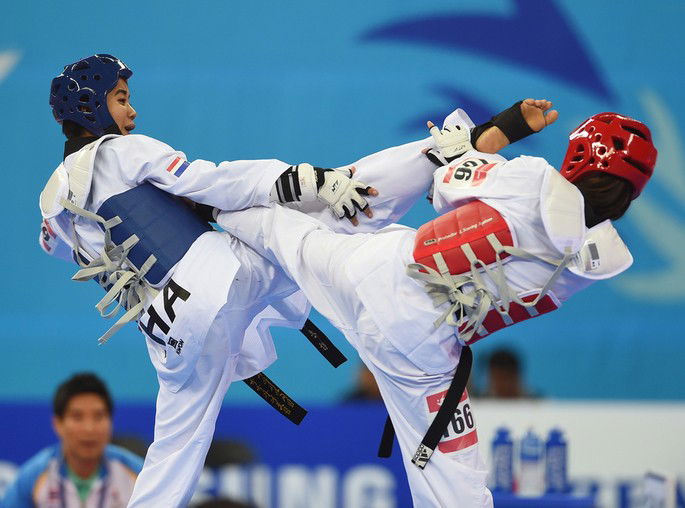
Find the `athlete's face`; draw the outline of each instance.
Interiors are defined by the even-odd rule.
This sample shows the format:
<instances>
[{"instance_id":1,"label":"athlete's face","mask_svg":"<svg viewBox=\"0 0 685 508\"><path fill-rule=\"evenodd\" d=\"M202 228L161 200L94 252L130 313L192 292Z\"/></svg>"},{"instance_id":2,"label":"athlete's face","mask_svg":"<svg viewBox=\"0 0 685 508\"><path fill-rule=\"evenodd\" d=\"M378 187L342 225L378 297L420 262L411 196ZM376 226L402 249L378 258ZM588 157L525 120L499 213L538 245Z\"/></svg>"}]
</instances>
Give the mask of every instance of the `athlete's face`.
<instances>
[{"instance_id":1,"label":"athlete's face","mask_svg":"<svg viewBox=\"0 0 685 508\"><path fill-rule=\"evenodd\" d=\"M54 416L53 421L54 428L61 440L64 454L68 461L99 461L104 453L104 449L110 440L112 428L111 417L104 401L99 395L92 393L82 393L71 398L62 417Z\"/></svg>"},{"instance_id":2,"label":"athlete's face","mask_svg":"<svg viewBox=\"0 0 685 508\"><path fill-rule=\"evenodd\" d=\"M125 135L129 134L135 127L134 119L136 118L137 114L130 102L130 92L127 82L123 79L119 79L116 85L107 95L107 103L110 114L114 120L122 134Z\"/></svg>"}]
</instances>

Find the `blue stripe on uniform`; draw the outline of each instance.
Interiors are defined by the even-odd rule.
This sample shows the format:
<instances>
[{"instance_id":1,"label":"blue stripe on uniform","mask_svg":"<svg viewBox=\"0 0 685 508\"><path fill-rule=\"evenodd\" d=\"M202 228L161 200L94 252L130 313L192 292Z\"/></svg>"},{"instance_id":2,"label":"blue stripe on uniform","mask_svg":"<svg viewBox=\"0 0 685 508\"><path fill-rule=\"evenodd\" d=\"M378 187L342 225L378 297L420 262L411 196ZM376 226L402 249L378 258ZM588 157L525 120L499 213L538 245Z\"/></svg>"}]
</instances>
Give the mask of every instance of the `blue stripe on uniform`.
<instances>
[{"instance_id":1,"label":"blue stripe on uniform","mask_svg":"<svg viewBox=\"0 0 685 508\"><path fill-rule=\"evenodd\" d=\"M180 177L181 175L186 169L189 165L189 162L185 161L183 163L174 173L175 176Z\"/></svg>"}]
</instances>

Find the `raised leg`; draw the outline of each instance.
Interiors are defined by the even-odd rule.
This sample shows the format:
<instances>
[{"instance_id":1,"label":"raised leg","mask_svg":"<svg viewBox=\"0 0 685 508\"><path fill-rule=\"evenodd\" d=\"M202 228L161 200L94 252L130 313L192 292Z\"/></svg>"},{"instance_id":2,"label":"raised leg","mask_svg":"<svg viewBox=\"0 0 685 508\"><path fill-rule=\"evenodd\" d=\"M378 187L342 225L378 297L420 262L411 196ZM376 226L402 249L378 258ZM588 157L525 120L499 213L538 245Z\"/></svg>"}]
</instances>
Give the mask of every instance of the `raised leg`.
<instances>
[{"instance_id":1,"label":"raised leg","mask_svg":"<svg viewBox=\"0 0 685 508\"><path fill-rule=\"evenodd\" d=\"M348 262L369 238L369 234L346 235L335 233L319 221L295 211L276 206L272 208L256 208L219 215L219 224L280 266L297 284L316 308L335 326L342 331L375 376L396 430L413 496L415 506L463 506L492 507L492 498L485 485L486 471L479 453L477 434L467 398L461 403L452 428L445 439L448 443L434 453L425 470L420 470L410 461L433 418L431 410L449 386L457 365L457 359L444 373L426 374L400 352L379 331L374 321L357 296L355 288L347 277ZM438 349L435 354L445 354Z\"/></svg>"}]
</instances>

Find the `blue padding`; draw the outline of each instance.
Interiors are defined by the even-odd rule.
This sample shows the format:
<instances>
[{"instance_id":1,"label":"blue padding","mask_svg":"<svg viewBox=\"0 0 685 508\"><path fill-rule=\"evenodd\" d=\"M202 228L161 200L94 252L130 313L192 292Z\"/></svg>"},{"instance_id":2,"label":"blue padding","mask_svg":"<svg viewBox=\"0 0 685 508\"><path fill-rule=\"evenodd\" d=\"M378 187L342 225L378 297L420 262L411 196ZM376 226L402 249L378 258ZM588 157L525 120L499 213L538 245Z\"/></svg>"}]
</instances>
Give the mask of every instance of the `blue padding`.
<instances>
[{"instance_id":1,"label":"blue padding","mask_svg":"<svg viewBox=\"0 0 685 508\"><path fill-rule=\"evenodd\" d=\"M97 213L107 220L119 215L123 222L111 229L112 241L116 244L121 244L134 233L140 240L129 253L128 258L135 267L140 268L152 253L158 259L145 277L150 284L159 284L168 272L185 254L193 242L202 234L213 229L209 224L195 214L192 209L178 198L165 192L151 184L146 183L107 199L99 209Z\"/></svg>"}]
</instances>

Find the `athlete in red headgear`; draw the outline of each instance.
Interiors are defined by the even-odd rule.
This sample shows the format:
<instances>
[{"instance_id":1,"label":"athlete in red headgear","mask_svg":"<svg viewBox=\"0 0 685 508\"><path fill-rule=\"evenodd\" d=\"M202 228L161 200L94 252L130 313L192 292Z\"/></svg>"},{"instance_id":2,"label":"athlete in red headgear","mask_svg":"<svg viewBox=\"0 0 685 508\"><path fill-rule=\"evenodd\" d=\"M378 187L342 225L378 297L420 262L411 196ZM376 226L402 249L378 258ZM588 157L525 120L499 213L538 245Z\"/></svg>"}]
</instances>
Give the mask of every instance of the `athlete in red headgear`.
<instances>
[{"instance_id":1,"label":"athlete in red headgear","mask_svg":"<svg viewBox=\"0 0 685 508\"><path fill-rule=\"evenodd\" d=\"M485 485L486 471L478 447L478 436L465 386L471 360L469 345L497 330L555 310L573 294L595 282L615 276L629 267L633 258L610 221L621 217L631 202L641 192L654 169L657 153L646 125L621 115L607 112L590 118L571 134L569 149L560 173L541 158L522 156L511 160L474 150L469 143L469 119L462 114L457 124L431 128L438 149L427 152L430 159L447 163L434 172L433 205L440 216L417 230L395 224L372 234L339 235L321 221L281 206L220 213L218 224L282 267L323 315L342 331L375 376L399 440L415 506L492 506L492 498ZM509 142L528 134L531 126L508 111L488 133Z\"/></svg>"},{"instance_id":2,"label":"athlete in red headgear","mask_svg":"<svg viewBox=\"0 0 685 508\"><path fill-rule=\"evenodd\" d=\"M570 134L569 146L560 172L568 181L578 184L585 176L606 174L616 176L628 182L633 188L632 200L636 198L642 191L652 175L658 152L653 144L650 130L642 123L626 116L615 113L600 113L589 118Z\"/></svg>"}]
</instances>

